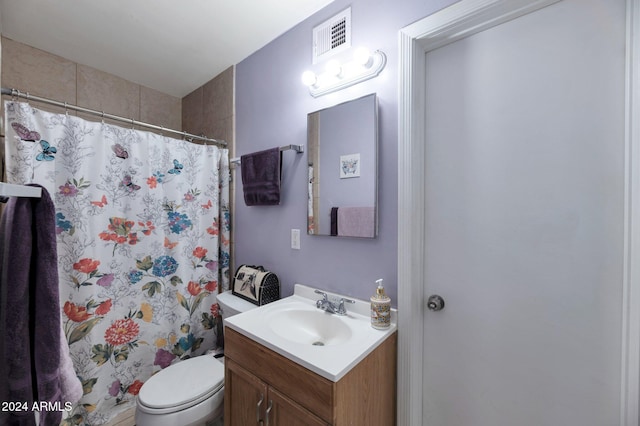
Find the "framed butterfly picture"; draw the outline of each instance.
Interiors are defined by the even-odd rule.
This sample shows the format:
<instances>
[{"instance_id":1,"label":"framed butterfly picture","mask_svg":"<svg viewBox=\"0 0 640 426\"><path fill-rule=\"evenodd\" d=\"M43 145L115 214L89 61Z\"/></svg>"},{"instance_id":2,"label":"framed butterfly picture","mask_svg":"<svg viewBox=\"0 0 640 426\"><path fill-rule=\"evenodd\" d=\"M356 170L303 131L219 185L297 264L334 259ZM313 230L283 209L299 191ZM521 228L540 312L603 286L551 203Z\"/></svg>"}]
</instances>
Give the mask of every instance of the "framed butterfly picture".
<instances>
[{"instance_id":1,"label":"framed butterfly picture","mask_svg":"<svg viewBox=\"0 0 640 426\"><path fill-rule=\"evenodd\" d=\"M340 179L360 177L360 153L345 155L340 156Z\"/></svg>"}]
</instances>

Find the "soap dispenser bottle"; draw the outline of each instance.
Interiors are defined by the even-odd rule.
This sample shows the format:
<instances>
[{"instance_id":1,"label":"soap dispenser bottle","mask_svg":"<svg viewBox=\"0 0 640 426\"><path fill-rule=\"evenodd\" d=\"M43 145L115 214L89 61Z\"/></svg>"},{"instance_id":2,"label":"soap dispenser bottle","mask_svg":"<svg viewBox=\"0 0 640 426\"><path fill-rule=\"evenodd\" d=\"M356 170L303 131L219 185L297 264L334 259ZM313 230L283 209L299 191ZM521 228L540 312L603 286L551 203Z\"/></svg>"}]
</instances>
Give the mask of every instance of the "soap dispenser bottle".
<instances>
[{"instance_id":1,"label":"soap dispenser bottle","mask_svg":"<svg viewBox=\"0 0 640 426\"><path fill-rule=\"evenodd\" d=\"M377 287L376 294L370 298L371 302L371 324L373 328L380 329L386 329L390 327L391 311L391 300L385 293L381 278L376 281Z\"/></svg>"}]
</instances>

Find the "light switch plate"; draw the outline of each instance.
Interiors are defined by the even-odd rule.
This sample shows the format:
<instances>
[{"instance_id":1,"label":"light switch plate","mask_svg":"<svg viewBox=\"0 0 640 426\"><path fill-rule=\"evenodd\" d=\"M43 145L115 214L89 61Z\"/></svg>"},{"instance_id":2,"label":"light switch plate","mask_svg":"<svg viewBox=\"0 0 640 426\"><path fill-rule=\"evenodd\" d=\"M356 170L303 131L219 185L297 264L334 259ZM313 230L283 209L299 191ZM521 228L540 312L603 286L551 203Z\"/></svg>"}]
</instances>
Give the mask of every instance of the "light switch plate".
<instances>
[{"instance_id":1,"label":"light switch plate","mask_svg":"<svg viewBox=\"0 0 640 426\"><path fill-rule=\"evenodd\" d=\"M291 248L294 249L300 249L300 229L291 229Z\"/></svg>"}]
</instances>

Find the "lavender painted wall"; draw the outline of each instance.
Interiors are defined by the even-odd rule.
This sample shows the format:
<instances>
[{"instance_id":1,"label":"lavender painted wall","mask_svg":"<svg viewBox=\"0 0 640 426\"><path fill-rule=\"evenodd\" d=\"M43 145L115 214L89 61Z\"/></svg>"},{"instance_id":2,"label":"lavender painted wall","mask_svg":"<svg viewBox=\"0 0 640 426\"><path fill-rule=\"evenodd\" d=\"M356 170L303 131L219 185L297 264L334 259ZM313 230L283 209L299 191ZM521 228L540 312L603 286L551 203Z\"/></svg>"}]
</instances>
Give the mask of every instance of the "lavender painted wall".
<instances>
[{"instance_id":1,"label":"lavender painted wall","mask_svg":"<svg viewBox=\"0 0 640 426\"><path fill-rule=\"evenodd\" d=\"M372 93L377 93L379 104L379 182L378 191L379 231L377 239L356 239L306 235L307 215L307 154L283 153L281 202L280 206L252 207L244 206L239 170L235 172L237 200L234 219L236 264L261 264L276 273L281 281L283 297L291 295L296 282L367 300L375 291L374 281L382 277L393 304L397 304L397 159L398 30L456 1L452 0L337 0L236 65L236 151L238 155L289 144L306 144L307 114L318 110ZM352 47L365 46L372 50L381 49L387 54L387 66L378 77L350 88L315 99L301 83L300 76L305 69L319 71L323 68L312 66L312 28L350 6L352 10ZM290 249L291 228L301 229L301 250ZM353 47L338 57L346 60L353 52Z\"/></svg>"}]
</instances>

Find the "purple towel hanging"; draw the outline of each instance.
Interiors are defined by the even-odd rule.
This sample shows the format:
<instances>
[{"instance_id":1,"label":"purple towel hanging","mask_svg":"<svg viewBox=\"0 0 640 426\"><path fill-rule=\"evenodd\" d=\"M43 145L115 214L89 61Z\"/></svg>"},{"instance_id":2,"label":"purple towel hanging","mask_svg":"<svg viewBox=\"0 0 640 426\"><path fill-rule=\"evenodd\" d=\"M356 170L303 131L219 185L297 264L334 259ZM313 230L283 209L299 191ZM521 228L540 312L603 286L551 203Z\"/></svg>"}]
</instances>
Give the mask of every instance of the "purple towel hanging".
<instances>
[{"instance_id":1,"label":"purple towel hanging","mask_svg":"<svg viewBox=\"0 0 640 426\"><path fill-rule=\"evenodd\" d=\"M241 156L241 170L245 205L252 206L280 205L281 163L281 150L277 147L270 149Z\"/></svg>"}]
</instances>

